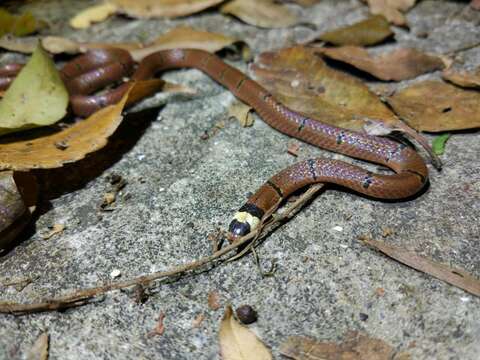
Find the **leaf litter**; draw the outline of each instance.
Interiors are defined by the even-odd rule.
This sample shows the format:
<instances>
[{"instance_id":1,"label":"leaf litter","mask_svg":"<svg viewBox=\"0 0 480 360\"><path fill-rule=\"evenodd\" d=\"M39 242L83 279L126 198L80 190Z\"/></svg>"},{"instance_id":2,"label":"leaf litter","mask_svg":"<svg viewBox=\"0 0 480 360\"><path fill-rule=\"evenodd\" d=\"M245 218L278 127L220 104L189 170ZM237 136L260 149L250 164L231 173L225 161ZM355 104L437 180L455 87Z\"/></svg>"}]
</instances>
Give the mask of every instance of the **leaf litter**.
<instances>
[{"instance_id":1,"label":"leaf litter","mask_svg":"<svg viewBox=\"0 0 480 360\"><path fill-rule=\"evenodd\" d=\"M388 53L375 56L371 55L365 48L353 46L344 46L336 48L321 48L316 51L329 58L349 64L376 77L381 80L389 81L390 80L399 81L414 78L422 74L441 69L445 66L442 59L434 55L430 55L411 48L400 48Z\"/></svg>"}]
</instances>

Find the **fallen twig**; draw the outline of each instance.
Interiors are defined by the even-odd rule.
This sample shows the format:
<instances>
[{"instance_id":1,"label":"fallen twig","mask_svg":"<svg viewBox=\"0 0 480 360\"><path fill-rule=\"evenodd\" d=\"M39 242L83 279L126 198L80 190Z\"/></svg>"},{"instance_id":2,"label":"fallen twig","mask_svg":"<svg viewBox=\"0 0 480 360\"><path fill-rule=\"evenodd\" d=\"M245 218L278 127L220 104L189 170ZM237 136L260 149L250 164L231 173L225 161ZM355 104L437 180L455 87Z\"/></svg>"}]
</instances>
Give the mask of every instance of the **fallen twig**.
<instances>
[{"instance_id":1,"label":"fallen twig","mask_svg":"<svg viewBox=\"0 0 480 360\"><path fill-rule=\"evenodd\" d=\"M465 271L460 269L455 269L443 264L435 262L426 258L420 256L415 253L396 246L394 246L377 241L365 236L359 239L364 243L381 252L389 257L417 270L423 272L477 296L480 296L480 281Z\"/></svg>"},{"instance_id":2,"label":"fallen twig","mask_svg":"<svg viewBox=\"0 0 480 360\"><path fill-rule=\"evenodd\" d=\"M0 313L7 313L17 315L39 312L61 310L83 305L88 303L94 298L111 291L140 285L144 287L152 282L157 281L161 279L174 277L197 269L220 258L230 252L243 246L249 242L252 243L236 255L232 254L227 260L242 256L254 246L258 239L266 235L292 216L323 187L323 184L316 184L311 187L282 213L277 216L272 216L274 211L278 209L279 204L268 214L268 218L264 216L262 224L254 231L231 244L210 255L183 265L177 266L167 271L156 272L146 275L141 276L125 281L112 283L92 288L76 291L60 297L47 299L40 302L27 304L12 302L0 302Z\"/></svg>"}]
</instances>

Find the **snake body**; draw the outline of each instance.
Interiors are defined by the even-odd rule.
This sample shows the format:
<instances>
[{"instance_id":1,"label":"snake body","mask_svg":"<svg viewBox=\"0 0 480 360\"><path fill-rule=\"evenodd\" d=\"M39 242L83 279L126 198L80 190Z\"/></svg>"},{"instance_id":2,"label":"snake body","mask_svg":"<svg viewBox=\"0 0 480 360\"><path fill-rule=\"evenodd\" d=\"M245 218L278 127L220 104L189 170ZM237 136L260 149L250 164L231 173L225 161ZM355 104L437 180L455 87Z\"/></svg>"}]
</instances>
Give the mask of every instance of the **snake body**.
<instances>
[{"instance_id":1,"label":"snake body","mask_svg":"<svg viewBox=\"0 0 480 360\"><path fill-rule=\"evenodd\" d=\"M302 161L284 169L265 182L247 201L235 215L229 227L231 237L236 238L245 235L254 229L260 222L262 217L280 201L305 186L319 182L337 184L374 198L387 199L400 199L410 197L422 189L428 178L428 170L422 158L412 148L385 138L363 134L329 125L300 114L279 103L270 92L238 70L228 65L215 55L201 50L189 49L162 50L147 56L141 61L132 76L132 81L152 78L158 72L179 68L197 68L227 88L238 98L250 105L267 124L281 132L316 146L390 168L394 173L389 175L373 173L362 168L342 161L318 158ZM109 50L96 50L78 57L65 65L61 72L71 96L71 105L74 112L80 115L88 115L100 108L117 101L122 97L128 86L123 84L100 95L87 95L131 72L133 68L133 62L126 51L115 49ZM3 73L0 68L0 80Z\"/></svg>"}]
</instances>

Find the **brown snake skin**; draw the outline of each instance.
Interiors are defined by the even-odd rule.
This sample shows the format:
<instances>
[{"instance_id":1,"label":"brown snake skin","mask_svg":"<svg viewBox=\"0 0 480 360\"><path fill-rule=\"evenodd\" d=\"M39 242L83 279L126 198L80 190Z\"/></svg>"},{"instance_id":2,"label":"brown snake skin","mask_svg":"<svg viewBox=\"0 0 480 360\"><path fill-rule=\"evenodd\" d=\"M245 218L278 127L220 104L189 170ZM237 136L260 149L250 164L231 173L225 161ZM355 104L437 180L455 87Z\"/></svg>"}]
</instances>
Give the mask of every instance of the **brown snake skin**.
<instances>
[{"instance_id":1,"label":"brown snake skin","mask_svg":"<svg viewBox=\"0 0 480 360\"><path fill-rule=\"evenodd\" d=\"M422 189L428 178L428 170L422 158L411 148L388 139L359 133L329 125L302 115L281 104L264 88L241 72L225 63L216 56L202 50L186 49L163 50L152 54L142 60L133 74L132 81L152 78L156 73L166 70L180 68L197 68L227 88L237 97L254 108L261 118L269 125L281 132L319 147L385 166L393 170L394 174L386 175L373 173L342 161L317 158L299 162L279 172L262 185L239 211L230 225L229 229L232 237L243 236L257 226L263 215L280 201L299 189L311 184L320 182L337 184L369 196L382 199L398 199L410 197ZM65 65L61 71L62 76L70 93L72 110L78 115L85 116L109 104L117 102L123 96L128 86L127 82L100 95L87 96L97 90L131 73L133 69L133 62L127 51L116 49L95 50L78 57ZM0 89L7 86L19 69L12 64L0 69Z\"/></svg>"}]
</instances>

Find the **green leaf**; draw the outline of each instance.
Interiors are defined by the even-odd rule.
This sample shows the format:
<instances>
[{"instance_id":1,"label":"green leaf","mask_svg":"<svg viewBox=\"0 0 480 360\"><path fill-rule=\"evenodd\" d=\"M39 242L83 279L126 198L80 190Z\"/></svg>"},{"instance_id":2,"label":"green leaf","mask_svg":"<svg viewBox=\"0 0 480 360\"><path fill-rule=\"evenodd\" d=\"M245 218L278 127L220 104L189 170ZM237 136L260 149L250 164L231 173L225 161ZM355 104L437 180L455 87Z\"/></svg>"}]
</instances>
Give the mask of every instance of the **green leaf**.
<instances>
[{"instance_id":1,"label":"green leaf","mask_svg":"<svg viewBox=\"0 0 480 360\"><path fill-rule=\"evenodd\" d=\"M16 36L22 36L30 34L35 32L41 28L44 27L45 23L36 19L31 13L27 12L21 15L17 16L13 15L6 10L0 7L0 36L2 36L9 33Z\"/></svg>"},{"instance_id":2,"label":"green leaf","mask_svg":"<svg viewBox=\"0 0 480 360\"><path fill-rule=\"evenodd\" d=\"M378 15L370 17L365 20L356 23L352 25L334 30L320 35L319 39L335 45L355 45L359 46L376 44L393 35L387 20L383 16Z\"/></svg>"},{"instance_id":3,"label":"green leaf","mask_svg":"<svg viewBox=\"0 0 480 360\"><path fill-rule=\"evenodd\" d=\"M38 45L29 61L17 76L6 92L0 104L0 135L12 132L20 131L34 127L51 125L65 116L67 109L69 99L69 95L59 74L53 62L45 51Z\"/></svg>"},{"instance_id":4,"label":"green leaf","mask_svg":"<svg viewBox=\"0 0 480 360\"><path fill-rule=\"evenodd\" d=\"M437 136L433 141L432 146L433 152L437 155L441 155L444 153L446 142L449 138L450 137L450 133L444 133L444 134Z\"/></svg>"}]
</instances>

